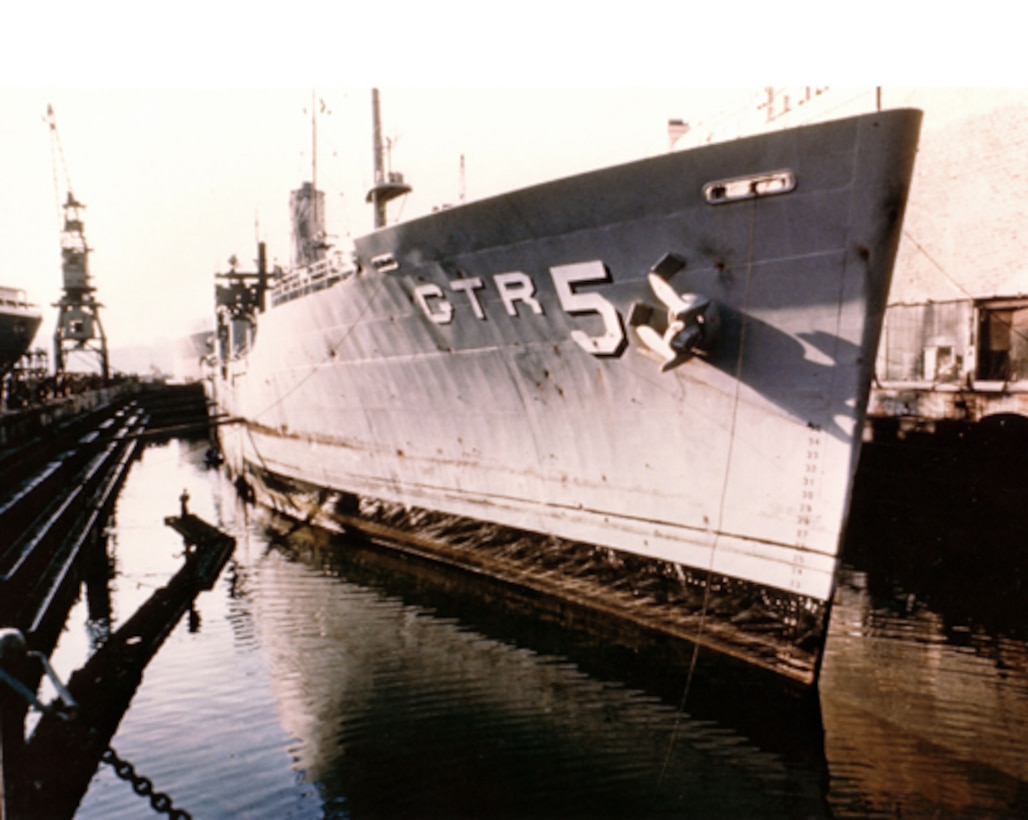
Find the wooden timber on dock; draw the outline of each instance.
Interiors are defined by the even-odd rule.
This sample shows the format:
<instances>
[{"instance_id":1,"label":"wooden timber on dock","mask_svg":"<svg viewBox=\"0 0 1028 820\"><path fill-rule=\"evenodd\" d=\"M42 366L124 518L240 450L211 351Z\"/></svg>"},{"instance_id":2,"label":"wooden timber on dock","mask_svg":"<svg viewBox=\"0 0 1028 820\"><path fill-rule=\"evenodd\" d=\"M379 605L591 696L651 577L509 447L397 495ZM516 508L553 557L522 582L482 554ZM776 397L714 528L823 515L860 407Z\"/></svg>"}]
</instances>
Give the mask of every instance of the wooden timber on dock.
<instances>
[{"instance_id":1,"label":"wooden timber on dock","mask_svg":"<svg viewBox=\"0 0 1028 820\"><path fill-rule=\"evenodd\" d=\"M117 493L143 441L192 433L207 434L206 404L200 385L158 385L136 384L130 389L96 391L92 398L76 397L78 412L66 412L69 403L63 400L52 407L34 407L0 417L0 426L5 432L0 449L0 627L15 627L30 635L38 630L84 544L104 526Z\"/></svg>"},{"instance_id":2,"label":"wooden timber on dock","mask_svg":"<svg viewBox=\"0 0 1028 820\"><path fill-rule=\"evenodd\" d=\"M164 520L184 537L187 547L184 564L165 586L156 591L69 680L67 687L77 706L73 718L55 712L44 714L12 767L11 820L40 817L72 818L100 761L111 752L108 746L141 681L144 670L200 591L211 589L234 549L235 539L188 512Z\"/></svg>"}]
</instances>

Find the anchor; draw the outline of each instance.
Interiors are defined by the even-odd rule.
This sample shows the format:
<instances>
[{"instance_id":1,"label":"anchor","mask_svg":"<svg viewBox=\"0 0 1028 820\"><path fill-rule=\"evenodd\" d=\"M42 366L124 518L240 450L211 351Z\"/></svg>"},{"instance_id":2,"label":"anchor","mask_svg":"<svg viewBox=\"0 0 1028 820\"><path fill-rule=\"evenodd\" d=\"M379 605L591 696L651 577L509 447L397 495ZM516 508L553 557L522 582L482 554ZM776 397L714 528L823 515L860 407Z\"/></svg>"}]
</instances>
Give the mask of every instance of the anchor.
<instances>
[{"instance_id":1,"label":"anchor","mask_svg":"<svg viewBox=\"0 0 1028 820\"><path fill-rule=\"evenodd\" d=\"M694 293L678 293L669 282L669 278L685 267L685 261L670 252L655 263L646 277L654 294L667 310L663 316L656 307L640 302L633 304L628 323L634 327L640 340L662 359L661 372L665 372L678 366L696 354L710 354L717 337L720 323L716 306L708 297Z\"/></svg>"}]
</instances>

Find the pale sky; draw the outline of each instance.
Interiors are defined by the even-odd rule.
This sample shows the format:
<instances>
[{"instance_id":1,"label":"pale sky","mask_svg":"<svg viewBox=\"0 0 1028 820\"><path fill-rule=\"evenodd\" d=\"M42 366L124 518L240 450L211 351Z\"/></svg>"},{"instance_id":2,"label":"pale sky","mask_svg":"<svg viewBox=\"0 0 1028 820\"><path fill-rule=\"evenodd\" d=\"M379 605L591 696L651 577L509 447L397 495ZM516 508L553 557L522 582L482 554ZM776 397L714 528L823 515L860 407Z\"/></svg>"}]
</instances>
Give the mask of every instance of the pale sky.
<instances>
[{"instance_id":1,"label":"pale sky","mask_svg":"<svg viewBox=\"0 0 1028 820\"><path fill-rule=\"evenodd\" d=\"M258 236L268 244L269 257L289 264L288 191L311 177L311 90L141 90L0 88L0 180L0 246L5 260L2 283L25 288L31 300L46 307L44 325L35 343L48 348L61 287L59 207L68 188L58 156L56 192L51 134L43 118L52 103L72 191L83 204L91 270L109 346L134 345L185 334L212 313L213 276L233 253L251 270ZM380 92L385 135L395 140L391 163L415 189L409 197L392 205L392 215L410 218L460 198L460 157L465 156L465 192L469 200L557 177L660 153L668 150L667 120L711 111L724 100L741 104L755 89L635 88L385 88ZM318 185L326 192L329 233L359 235L371 229L371 210L363 200L371 179L370 88L313 88L321 114L317 119Z\"/></svg>"},{"instance_id":2,"label":"pale sky","mask_svg":"<svg viewBox=\"0 0 1028 820\"><path fill-rule=\"evenodd\" d=\"M935 12L926 20L920 6L868 1L855 13L810 2L689 4L636 0L632 5L526 0L515 5L447 0L369 4L306 2L267 4L188 0L160 7L110 0L56 1L7 9L0 53L0 284L22 287L44 310L44 324L34 342L49 351L61 282L58 195L64 196L63 170L55 193L51 138L43 119L48 102L53 105L73 191L84 204L91 272L111 348L175 338L196 329L212 310L213 275L233 253L249 269L258 237L268 243L269 256L288 263L288 192L310 176L310 104L312 89L331 113L319 119L318 186L326 191L329 232L359 234L371 227L364 196L371 175L370 86L381 87L385 134L398 139L391 159L415 190L399 212L406 219L458 199L461 155L465 155L467 199L668 150L667 119L709 120L719 108L738 108L766 84L877 84L901 72L904 83L956 84L1021 78L1021 51L1017 26L1001 25L982 0L973 16Z\"/></svg>"}]
</instances>

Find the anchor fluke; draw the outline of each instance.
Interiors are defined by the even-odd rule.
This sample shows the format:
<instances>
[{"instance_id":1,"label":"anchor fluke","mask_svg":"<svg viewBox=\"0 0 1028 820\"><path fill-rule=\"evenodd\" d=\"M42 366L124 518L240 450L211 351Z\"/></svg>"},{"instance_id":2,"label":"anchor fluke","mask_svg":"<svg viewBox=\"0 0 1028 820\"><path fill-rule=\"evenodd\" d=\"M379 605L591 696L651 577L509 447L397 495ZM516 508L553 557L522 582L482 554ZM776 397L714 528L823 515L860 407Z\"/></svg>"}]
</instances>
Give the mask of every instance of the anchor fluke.
<instances>
[{"instance_id":1,"label":"anchor fluke","mask_svg":"<svg viewBox=\"0 0 1028 820\"><path fill-rule=\"evenodd\" d=\"M647 276L652 292L667 310L664 314L651 306L639 303L634 306L628 322L634 326L641 341L662 359L661 373L678 366L697 353L709 353L716 339L720 323L716 307L708 297L694 293L679 293L667 280L685 266L685 261L673 254L666 254L653 267Z\"/></svg>"}]
</instances>

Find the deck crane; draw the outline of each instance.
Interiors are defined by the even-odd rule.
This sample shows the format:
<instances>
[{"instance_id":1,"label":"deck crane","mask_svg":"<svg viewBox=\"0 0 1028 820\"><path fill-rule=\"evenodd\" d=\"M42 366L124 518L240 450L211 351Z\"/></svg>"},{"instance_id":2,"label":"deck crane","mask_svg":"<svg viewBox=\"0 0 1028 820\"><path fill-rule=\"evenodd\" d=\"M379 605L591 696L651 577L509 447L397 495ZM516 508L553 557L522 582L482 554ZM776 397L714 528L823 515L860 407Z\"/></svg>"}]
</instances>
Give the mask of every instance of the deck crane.
<instances>
[{"instance_id":1,"label":"deck crane","mask_svg":"<svg viewBox=\"0 0 1028 820\"><path fill-rule=\"evenodd\" d=\"M61 231L61 247L63 286L61 299L52 305L60 309L54 335L54 350L55 372L58 376L67 373L68 357L71 353L82 353L96 357L101 377L105 383L109 380L109 368L107 344L100 317L101 304L97 301L88 268L88 255L91 249L87 246L82 218L83 204L74 197L52 106L48 105L45 120L50 130L54 169L54 185L59 209L63 211L63 227ZM66 197L62 205L59 189L58 171L62 171Z\"/></svg>"}]
</instances>

